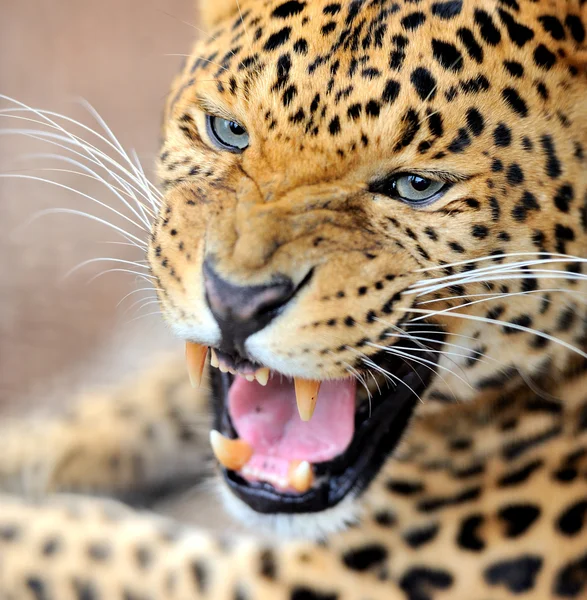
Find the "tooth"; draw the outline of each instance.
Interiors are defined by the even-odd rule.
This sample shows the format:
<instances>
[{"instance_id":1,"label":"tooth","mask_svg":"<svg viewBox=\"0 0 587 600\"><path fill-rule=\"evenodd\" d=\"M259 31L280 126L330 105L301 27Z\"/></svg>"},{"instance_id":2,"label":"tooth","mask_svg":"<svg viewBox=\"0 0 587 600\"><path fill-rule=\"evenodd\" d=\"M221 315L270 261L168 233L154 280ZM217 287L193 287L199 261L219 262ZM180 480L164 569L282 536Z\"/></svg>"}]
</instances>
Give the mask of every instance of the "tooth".
<instances>
[{"instance_id":1,"label":"tooth","mask_svg":"<svg viewBox=\"0 0 587 600\"><path fill-rule=\"evenodd\" d=\"M314 481L314 477L311 465L308 461L303 461L298 464L292 463L289 472L289 485L295 489L298 493L306 493L312 486Z\"/></svg>"},{"instance_id":2,"label":"tooth","mask_svg":"<svg viewBox=\"0 0 587 600\"><path fill-rule=\"evenodd\" d=\"M189 378L192 386L195 387L199 387L201 382L204 367L208 348L205 346L190 342L186 342L186 360Z\"/></svg>"},{"instance_id":3,"label":"tooth","mask_svg":"<svg viewBox=\"0 0 587 600\"><path fill-rule=\"evenodd\" d=\"M253 447L249 445L246 441L239 439L229 439L216 430L210 431L210 442L214 453L218 461L227 469L237 471L244 467L250 459L253 454Z\"/></svg>"},{"instance_id":4,"label":"tooth","mask_svg":"<svg viewBox=\"0 0 587 600\"><path fill-rule=\"evenodd\" d=\"M252 374L249 374L245 375L245 377L248 382L253 382L255 380L255 376Z\"/></svg>"},{"instance_id":5,"label":"tooth","mask_svg":"<svg viewBox=\"0 0 587 600\"><path fill-rule=\"evenodd\" d=\"M219 370L223 373L228 373L228 367L222 364L223 365L219 365Z\"/></svg>"},{"instance_id":6,"label":"tooth","mask_svg":"<svg viewBox=\"0 0 587 600\"><path fill-rule=\"evenodd\" d=\"M217 355L214 349L211 349L211 356L210 363L212 367L217 368L219 367L219 363Z\"/></svg>"},{"instance_id":7,"label":"tooth","mask_svg":"<svg viewBox=\"0 0 587 600\"><path fill-rule=\"evenodd\" d=\"M270 375L270 371L269 368L261 368L256 371L255 376L257 382L263 386L266 386Z\"/></svg>"},{"instance_id":8,"label":"tooth","mask_svg":"<svg viewBox=\"0 0 587 600\"><path fill-rule=\"evenodd\" d=\"M309 421L313 415L321 382L313 380L308 380L299 378L295 378L294 380L296 399L299 414L302 421Z\"/></svg>"}]
</instances>

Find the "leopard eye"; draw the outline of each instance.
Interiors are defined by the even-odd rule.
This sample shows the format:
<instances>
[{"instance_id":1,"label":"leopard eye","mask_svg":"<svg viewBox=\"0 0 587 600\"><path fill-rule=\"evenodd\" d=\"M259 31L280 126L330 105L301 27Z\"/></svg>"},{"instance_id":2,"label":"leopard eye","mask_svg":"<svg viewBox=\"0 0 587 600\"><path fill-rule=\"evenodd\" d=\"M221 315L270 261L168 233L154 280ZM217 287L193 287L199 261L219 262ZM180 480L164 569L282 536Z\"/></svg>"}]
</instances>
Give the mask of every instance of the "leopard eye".
<instances>
[{"instance_id":1,"label":"leopard eye","mask_svg":"<svg viewBox=\"0 0 587 600\"><path fill-rule=\"evenodd\" d=\"M232 152L242 152L249 146L249 135L245 128L237 122L210 115L206 115L206 120L208 133L212 141L218 148Z\"/></svg>"},{"instance_id":2,"label":"leopard eye","mask_svg":"<svg viewBox=\"0 0 587 600\"><path fill-rule=\"evenodd\" d=\"M414 174L408 174L397 177L394 181L394 187L397 197L407 203L418 205L424 205L436 198L446 185L444 182L437 181Z\"/></svg>"},{"instance_id":3,"label":"leopard eye","mask_svg":"<svg viewBox=\"0 0 587 600\"><path fill-rule=\"evenodd\" d=\"M428 205L439 199L451 186L452 184L448 182L443 182L412 173L406 173L400 174L394 173L370 183L368 187L369 191L373 193L387 196L391 198L399 200L413 207L423 207Z\"/></svg>"}]
</instances>

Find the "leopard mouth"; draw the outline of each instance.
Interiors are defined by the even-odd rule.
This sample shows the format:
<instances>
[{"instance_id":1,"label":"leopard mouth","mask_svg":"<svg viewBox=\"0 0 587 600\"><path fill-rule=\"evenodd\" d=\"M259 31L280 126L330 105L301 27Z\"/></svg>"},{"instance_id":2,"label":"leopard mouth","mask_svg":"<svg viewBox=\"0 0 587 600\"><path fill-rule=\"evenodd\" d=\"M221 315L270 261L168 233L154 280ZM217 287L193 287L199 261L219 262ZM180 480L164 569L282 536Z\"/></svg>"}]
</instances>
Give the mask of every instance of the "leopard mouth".
<instances>
[{"instance_id":1,"label":"leopard mouth","mask_svg":"<svg viewBox=\"0 0 587 600\"><path fill-rule=\"evenodd\" d=\"M434 369L429 366L438 356L437 349L442 345L442 334L435 332L433 345L426 344L433 352L415 355L419 359L425 356L427 362L406 360L383 351L369 359L377 366L376 371L390 373L391 377L375 380L368 393L353 379L321 382L314 414L310 420L303 421L297 412L294 380L271 371L265 386L250 375L261 367L247 361L235 366L230 357L220 354L220 362L212 361L221 368L210 367L214 421L213 446L228 488L254 511L266 514L317 513L333 507L350 495L356 497L369 485L398 443L406 429L418 399L429 385ZM405 357L407 344L402 341L402 352Z\"/></svg>"}]
</instances>

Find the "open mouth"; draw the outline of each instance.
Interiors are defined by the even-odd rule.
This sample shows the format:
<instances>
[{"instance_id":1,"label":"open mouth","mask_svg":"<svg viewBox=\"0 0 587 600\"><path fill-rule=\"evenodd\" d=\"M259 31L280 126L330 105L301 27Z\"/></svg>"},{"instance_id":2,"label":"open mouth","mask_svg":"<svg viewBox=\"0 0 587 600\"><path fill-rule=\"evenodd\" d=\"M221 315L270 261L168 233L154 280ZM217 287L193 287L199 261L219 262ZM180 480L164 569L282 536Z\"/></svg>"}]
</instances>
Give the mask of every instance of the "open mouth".
<instances>
[{"instance_id":1,"label":"open mouth","mask_svg":"<svg viewBox=\"0 0 587 600\"><path fill-rule=\"evenodd\" d=\"M350 494L357 495L367 487L396 446L407 426L418 398L427 387L434 371L429 365L439 355L435 352L423 353L421 344L402 342L402 357L383 351L369 358L377 369L370 369L374 376L363 373L364 385L351 378L319 382L289 378L256 364L219 352L213 352L210 369L215 430L211 434L212 446L230 490L254 510L261 513L314 513L332 508ZM427 336L437 348L443 342L438 332ZM405 357L409 345L419 349L413 360Z\"/></svg>"}]
</instances>

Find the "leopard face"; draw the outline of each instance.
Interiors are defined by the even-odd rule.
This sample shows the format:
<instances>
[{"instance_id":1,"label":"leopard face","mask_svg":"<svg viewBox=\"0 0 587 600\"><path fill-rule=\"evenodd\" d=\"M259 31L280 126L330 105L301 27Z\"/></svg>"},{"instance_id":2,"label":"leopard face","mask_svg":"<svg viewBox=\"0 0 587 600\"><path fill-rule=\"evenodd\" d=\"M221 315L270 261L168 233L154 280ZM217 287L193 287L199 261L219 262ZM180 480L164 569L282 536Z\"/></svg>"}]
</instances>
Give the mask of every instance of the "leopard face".
<instances>
[{"instance_id":1,"label":"leopard face","mask_svg":"<svg viewBox=\"0 0 587 600\"><path fill-rule=\"evenodd\" d=\"M547 2L458 0L309 2L247 0L202 5L210 34L198 43L173 84L165 111L160 173L165 193L150 242L149 259L167 321L181 338L214 349L212 375L216 428L227 438L241 437L254 458L224 470L227 493L242 512L275 522L278 514L298 528L337 529L357 509L370 482L390 456L413 414L502 392L530 381L556 381L585 345L580 294L586 290L582 269L587 243L587 90L583 49L585 34L578 3L555 7ZM321 381L314 416L304 424L295 412L294 378L309 399ZM268 368L271 374L267 387L246 379Z\"/></svg>"}]
</instances>

